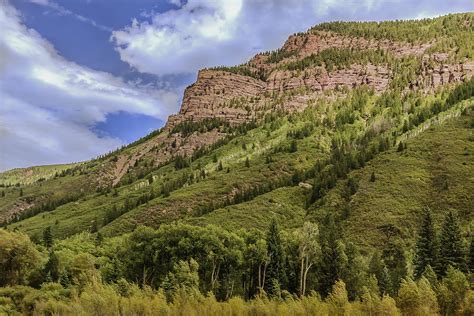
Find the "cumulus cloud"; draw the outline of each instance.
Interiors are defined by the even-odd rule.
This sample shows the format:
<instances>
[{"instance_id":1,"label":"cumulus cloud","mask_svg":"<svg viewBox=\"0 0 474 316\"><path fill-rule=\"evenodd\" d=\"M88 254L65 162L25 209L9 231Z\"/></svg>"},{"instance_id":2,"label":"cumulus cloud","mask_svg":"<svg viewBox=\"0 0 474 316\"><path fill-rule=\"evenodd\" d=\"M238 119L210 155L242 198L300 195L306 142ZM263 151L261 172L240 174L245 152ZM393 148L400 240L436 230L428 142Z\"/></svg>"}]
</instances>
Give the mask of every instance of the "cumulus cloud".
<instances>
[{"instance_id":1,"label":"cumulus cloud","mask_svg":"<svg viewBox=\"0 0 474 316\"><path fill-rule=\"evenodd\" d=\"M94 125L105 120L108 114L121 111L148 115L163 120L174 111L179 99L175 91L141 86L137 83L128 83L108 73L95 71L66 60L57 53L52 45L44 39L35 31L24 26L18 12L4 1L0 5L0 95L0 170L33 164L60 163L87 159L112 149L122 144L121 140L108 137L99 137L91 131Z\"/></svg>"},{"instance_id":2,"label":"cumulus cloud","mask_svg":"<svg viewBox=\"0 0 474 316\"><path fill-rule=\"evenodd\" d=\"M349 0L345 1L331 0L231 0L190 0L186 1L170 0L178 8L162 13L148 13L143 15L152 19L143 21L134 20L131 24L123 29L112 32L111 39L115 44L121 59L142 72L157 74L193 73L201 68L222 65L232 65L244 62L261 50L277 49L291 33L302 31L322 21L339 20L355 20L409 18L416 18L422 11L424 16L436 15L468 8L464 0L422 0L415 2L411 0Z\"/></svg>"}]
</instances>

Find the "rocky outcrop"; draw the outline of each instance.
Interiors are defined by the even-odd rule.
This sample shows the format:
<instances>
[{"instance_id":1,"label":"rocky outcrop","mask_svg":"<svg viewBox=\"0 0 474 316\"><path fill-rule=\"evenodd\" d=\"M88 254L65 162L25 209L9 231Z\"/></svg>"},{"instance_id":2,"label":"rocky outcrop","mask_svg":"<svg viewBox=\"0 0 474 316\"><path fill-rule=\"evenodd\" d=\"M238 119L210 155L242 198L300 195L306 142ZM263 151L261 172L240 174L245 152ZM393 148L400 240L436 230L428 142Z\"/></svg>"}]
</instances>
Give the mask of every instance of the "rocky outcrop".
<instances>
[{"instance_id":1,"label":"rocky outcrop","mask_svg":"<svg viewBox=\"0 0 474 316\"><path fill-rule=\"evenodd\" d=\"M434 58L426 56L423 60L422 72L415 81L411 82L408 88L414 90L422 89L426 92L432 91L445 84L449 84L461 82L471 78L474 73L474 62L470 61L463 63L454 64L442 63L446 58L438 56Z\"/></svg>"},{"instance_id":2,"label":"rocky outcrop","mask_svg":"<svg viewBox=\"0 0 474 316\"><path fill-rule=\"evenodd\" d=\"M242 67L251 73L263 73L263 77L252 76L235 73L235 69L206 69L199 72L196 82L185 90L180 112L170 116L161 134L138 146L134 153L119 158L115 164L113 184L117 184L135 162L146 155L153 157L155 165L159 165L178 155L191 155L197 148L212 144L226 135L215 130L202 133L196 132L185 137L179 133L173 133L175 127L185 121L199 122L207 118L219 118L233 125L238 125L277 109L290 112L303 110L310 100L324 95L324 91L335 90L345 87L350 89L362 85L367 85L377 93L381 93L389 88L394 75L388 64L353 64L347 67L328 71L324 65L306 68L302 71L285 70L284 64L296 61L329 48L381 49L391 53L393 58L401 58L409 55L422 56L422 70L416 79L409 82L407 89L432 91L441 85L462 81L471 77L474 72L474 65L472 61L456 64L449 63L449 54L443 53L427 54L427 50L435 43L414 44L384 40L379 41L357 37L353 38L329 32L309 32L290 36L281 49L283 58L277 58L269 62L269 54L258 54ZM283 102L273 102L275 95L284 95Z\"/></svg>"},{"instance_id":3,"label":"rocky outcrop","mask_svg":"<svg viewBox=\"0 0 474 316\"><path fill-rule=\"evenodd\" d=\"M365 84L372 88L377 92L384 91L388 86L390 78L390 72L386 67L370 65L353 65L349 68L329 72L323 67L312 68L303 72L287 71L274 71L267 80L267 91L274 92L283 92L296 89L303 87L312 91L321 91L336 89L344 86L348 88L352 88Z\"/></svg>"},{"instance_id":4,"label":"rocky outcrop","mask_svg":"<svg viewBox=\"0 0 474 316\"><path fill-rule=\"evenodd\" d=\"M282 48L283 50L294 51L298 51L298 57L304 57L316 53L329 48L344 48L348 47L362 49L381 49L393 53L397 57L401 57L409 55L421 55L434 44L432 42L428 43L417 44L391 41L389 40L383 40L379 41L366 39L361 37L349 37L330 32L317 31L319 32L311 32L300 35L299 34L290 36Z\"/></svg>"},{"instance_id":5,"label":"rocky outcrop","mask_svg":"<svg viewBox=\"0 0 474 316\"><path fill-rule=\"evenodd\" d=\"M239 98L245 99L254 97L262 94L266 87L265 83L254 78L224 71L208 70L201 70L198 74L197 82L185 89L182 105L178 114L170 116L165 128L168 132L174 126L183 121L190 120L197 121L211 117L221 118L233 123L242 123L249 119L244 108L232 107L229 101Z\"/></svg>"}]
</instances>

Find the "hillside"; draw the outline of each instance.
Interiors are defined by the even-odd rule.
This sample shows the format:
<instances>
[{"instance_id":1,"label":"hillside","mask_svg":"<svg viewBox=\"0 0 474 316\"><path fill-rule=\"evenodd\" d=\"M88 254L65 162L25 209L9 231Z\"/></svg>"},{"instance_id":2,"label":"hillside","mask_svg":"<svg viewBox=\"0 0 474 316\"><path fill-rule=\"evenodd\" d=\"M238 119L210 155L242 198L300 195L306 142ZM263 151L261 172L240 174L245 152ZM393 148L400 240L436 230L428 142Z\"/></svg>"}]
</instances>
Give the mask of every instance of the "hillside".
<instances>
[{"instance_id":1,"label":"hillside","mask_svg":"<svg viewBox=\"0 0 474 316\"><path fill-rule=\"evenodd\" d=\"M470 47L472 15L464 14L417 22L404 22L411 27L418 27L421 22L426 33L414 38L401 36L390 21L380 25L387 36L379 40L370 32L371 24L360 24L360 30L350 31L336 23L320 25L306 32L291 36L280 50L255 56L251 61L238 67L209 69L200 72L196 83L186 89L180 113L172 116L163 129L114 153L75 168L65 177L57 177L37 185L24 186L22 197L18 198L19 188L5 189L6 197L0 203L0 219L8 220L19 214L36 213L46 204L55 204L45 209L58 208L52 213L39 215L25 223L29 232L59 222L58 233L61 229L61 221L70 218L77 224L70 234L85 229L95 220L100 223L112 199L117 206L124 203L124 197L131 199L144 194L147 179L156 179L151 186L157 197L125 214L121 225L113 223L112 227L161 222L160 217L175 218L199 212L211 200L214 193L221 194L221 199L232 198L237 188L263 186L270 182L268 177L285 181L296 171L308 171L316 161L328 154L330 143L339 126L334 126L345 111L354 111L342 101L350 89L368 88L370 101L395 96L405 104L414 102L410 109L395 109L397 103L383 105L376 112L369 103L364 109L356 109L354 129L363 134L365 128L385 120L393 130L401 129L402 121L418 114L429 102L430 98L442 99L450 87L471 77L474 70ZM291 146L286 134L300 125L310 125L312 137L298 140L298 153L279 153L274 156L268 176L258 163L279 146ZM202 156L187 167L174 172L173 160L177 157L191 157L194 152ZM297 118L291 123L284 117L290 113L303 111L309 106L314 119ZM76 189L72 195L53 189L58 186L63 187L65 182L82 191L80 202L64 203L80 198ZM168 198L159 197L162 187L178 188L184 185L188 187L173 194ZM232 172L227 176L216 173L217 162L212 161L214 156ZM251 160L250 177L245 175L245 169L238 168L247 157ZM213 176L193 186L203 171ZM143 211L147 214L130 223L125 219ZM197 206L190 203L188 197L193 194L199 199ZM187 209L178 206L176 199L186 200ZM107 195L113 185L119 197ZM250 148L242 149L237 143L248 143ZM324 118L331 116L333 123L324 122ZM166 204L173 204L171 211L166 210ZM93 184L86 187L80 185L87 182ZM387 115L383 107L392 112ZM446 36L455 39L447 42ZM240 180L232 175L239 173ZM326 132L331 134L317 136ZM445 85L447 90L440 90Z\"/></svg>"},{"instance_id":2,"label":"hillside","mask_svg":"<svg viewBox=\"0 0 474 316\"><path fill-rule=\"evenodd\" d=\"M375 287L381 287L381 294L397 295L405 277L416 275L413 259L423 213L430 208L436 230L441 228L451 212L459 222L460 243L464 249L472 248L474 207L474 13L465 13L424 20L371 23L336 22L320 24L303 33L293 34L278 51L260 53L243 65L200 70L195 83L186 88L180 111L170 117L163 128L125 147L85 163L8 171L0 174L0 184L19 184L0 188L0 221L7 231L24 232L36 243L44 242L45 230L59 241L57 251L72 256L78 248L95 258L105 281L142 282L156 289L163 286L178 260L186 260L187 271L192 270L190 258L199 261L200 292L212 291L219 300L227 300L234 292L246 298L253 298L258 288L253 278L258 274L252 257L271 222L282 229L288 273L284 291L297 293L299 264L297 237L292 237L307 221L320 226L322 253L325 245L337 253L342 246L346 265L367 268L380 255L391 280L385 291L380 274L375 277ZM347 283L350 300L362 297L370 284L367 270L360 285L351 272L335 271L328 284L318 276L326 274L323 255L317 273L310 273L308 286L326 297L336 280L342 279ZM202 254L210 249L200 247L211 239L222 241L223 258L214 261ZM463 271L471 269L465 264L453 265ZM446 276L447 265L435 270ZM246 250L236 254L233 247ZM222 259L222 270L215 263ZM249 273L251 280L240 280ZM93 245L98 235L101 243Z\"/></svg>"},{"instance_id":3,"label":"hillside","mask_svg":"<svg viewBox=\"0 0 474 316\"><path fill-rule=\"evenodd\" d=\"M44 181L51 178L65 170L71 168L77 164L62 164L60 165L54 165L36 166L25 168L18 168L10 170L0 173L0 186L4 187L7 186L27 185L35 182L39 182Z\"/></svg>"}]
</instances>

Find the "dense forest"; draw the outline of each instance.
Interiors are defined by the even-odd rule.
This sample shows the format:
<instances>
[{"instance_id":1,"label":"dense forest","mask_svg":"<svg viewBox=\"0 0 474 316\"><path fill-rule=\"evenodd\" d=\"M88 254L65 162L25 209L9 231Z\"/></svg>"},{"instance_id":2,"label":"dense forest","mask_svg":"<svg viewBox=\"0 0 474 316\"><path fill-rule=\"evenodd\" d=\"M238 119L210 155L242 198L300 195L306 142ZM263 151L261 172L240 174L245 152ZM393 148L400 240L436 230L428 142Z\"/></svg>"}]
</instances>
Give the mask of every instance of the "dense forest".
<instances>
[{"instance_id":1,"label":"dense forest","mask_svg":"<svg viewBox=\"0 0 474 316\"><path fill-rule=\"evenodd\" d=\"M446 315L472 315L474 292L470 287L474 265L474 242L463 238L456 215L449 211L440 227L435 226L429 208L420 213L420 227L415 248L408 251L395 239L388 241L381 250L364 257L354 244L345 241L332 215L328 214L322 225L308 222L294 231L282 230L276 220L271 221L266 231L246 230L231 232L213 225L200 227L179 223L163 225L158 229L139 227L131 234L113 238L105 238L99 233L83 233L65 240L54 240L50 228L45 229L39 245L35 245L25 234L0 229L0 284L1 312L8 315L19 313L48 314L131 315L164 315L168 314L191 315L245 314L340 315L350 314L391 315L429 315L439 313ZM382 227L389 237L395 227ZM414 253L413 258L406 258L405 253Z\"/></svg>"}]
</instances>

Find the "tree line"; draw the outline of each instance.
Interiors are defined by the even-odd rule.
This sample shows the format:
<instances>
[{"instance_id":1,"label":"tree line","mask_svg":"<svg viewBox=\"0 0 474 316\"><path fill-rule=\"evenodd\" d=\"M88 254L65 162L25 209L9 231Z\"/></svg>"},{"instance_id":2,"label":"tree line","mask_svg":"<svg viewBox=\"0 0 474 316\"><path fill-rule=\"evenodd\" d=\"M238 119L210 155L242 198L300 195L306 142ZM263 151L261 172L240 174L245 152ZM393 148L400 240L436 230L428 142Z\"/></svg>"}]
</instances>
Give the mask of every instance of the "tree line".
<instances>
[{"instance_id":1,"label":"tree line","mask_svg":"<svg viewBox=\"0 0 474 316\"><path fill-rule=\"evenodd\" d=\"M95 288L107 288L114 289L106 300L130 297L131 292L162 295L163 305L176 304L179 299L192 300L209 294L222 305L240 296L244 305L264 298L265 304L299 302L313 298L313 304L330 304L333 299L342 299L340 308L369 308L370 302L373 309L384 300L391 302L392 315L398 315L400 310L407 315L425 314L466 315L473 312L469 301L473 294L468 281L474 271L473 237L467 250L455 214L447 212L437 244L430 211L425 209L416 247L412 271L408 251L399 240L392 240L380 249L364 255L358 247L345 238L341 224L329 213L320 223L306 222L296 230L282 230L275 219L271 220L266 231L244 230L233 232L211 225L200 227L180 223L166 224L157 229L139 227L130 234L113 238L105 238L100 234L81 234L64 241L55 241L51 227L45 230L40 245L33 244L26 235L0 229L0 287L0 310L7 307L21 311L26 305L31 310L44 307L47 302L60 304L78 300ZM50 292L52 287L63 294L55 296ZM42 294L31 297L25 294L35 291Z\"/></svg>"}]
</instances>

